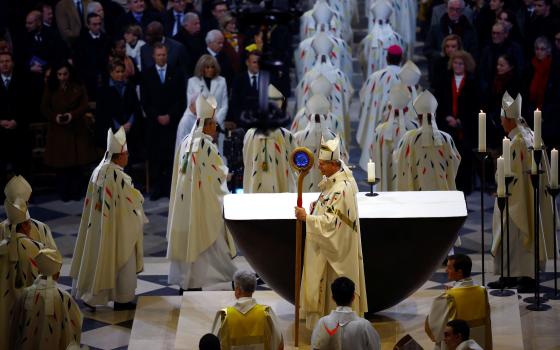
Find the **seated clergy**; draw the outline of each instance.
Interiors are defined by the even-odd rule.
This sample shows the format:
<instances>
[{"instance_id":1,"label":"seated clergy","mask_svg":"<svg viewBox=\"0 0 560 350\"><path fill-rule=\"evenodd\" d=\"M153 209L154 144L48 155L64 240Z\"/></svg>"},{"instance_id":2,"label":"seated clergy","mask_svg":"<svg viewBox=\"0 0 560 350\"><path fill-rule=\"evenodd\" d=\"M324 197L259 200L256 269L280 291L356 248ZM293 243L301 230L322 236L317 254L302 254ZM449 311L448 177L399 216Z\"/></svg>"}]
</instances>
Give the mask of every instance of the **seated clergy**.
<instances>
[{"instance_id":1,"label":"seated clergy","mask_svg":"<svg viewBox=\"0 0 560 350\"><path fill-rule=\"evenodd\" d=\"M483 349L492 350L492 336L490 316L490 308L487 291L484 287L475 285L471 277L472 261L467 255L461 254L457 254L448 256L447 269L448 279L455 282L452 288L445 291L433 301L430 312L427 317L425 323L425 329L428 335L435 343L435 348L444 350L448 349L444 341L445 328L450 320L459 319L466 321L469 326L471 335L478 343L483 344Z\"/></svg>"},{"instance_id":2,"label":"seated clergy","mask_svg":"<svg viewBox=\"0 0 560 350\"><path fill-rule=\"evenodd\" d=\"M240 270L235 273L234 278L235 296L237 300L235 304L219 311L216 316L213 327L213 333L219 337L222 350L231 350L235 349L254 350L260 349L267 350L275 350L284 348L283 339L278 321L273 311L269 306L258 304L252 296L256 288L257 280L254 273L244 270Z\"/></svg>"}]
</instances>

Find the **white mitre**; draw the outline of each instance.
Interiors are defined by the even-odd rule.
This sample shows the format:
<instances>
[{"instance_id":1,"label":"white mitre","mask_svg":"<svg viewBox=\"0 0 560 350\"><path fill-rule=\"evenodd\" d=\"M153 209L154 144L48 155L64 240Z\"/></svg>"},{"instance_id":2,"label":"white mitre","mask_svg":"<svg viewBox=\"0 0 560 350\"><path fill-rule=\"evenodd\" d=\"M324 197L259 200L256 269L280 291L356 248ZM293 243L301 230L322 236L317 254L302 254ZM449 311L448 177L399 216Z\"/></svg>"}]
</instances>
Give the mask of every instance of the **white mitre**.
<instances>
[{"instance_id":1,"label":"white mitre","mask_svg":"<svg viewBox=\"0 0 560 350\"><path fill-rule=\"evenodd\" d=\"M317 115L315 114L323 115L327 115L330 111L330 102L324 95L318 94L314 95L307 101L306 106L309 115Z\"/></svg>"},{"instance_id":2,"label":"white mitre","mask_svg":"<svg viewBox=\"0 0 560 350\"><path fill-rule=\"evenodd\" d=\"M318 57L325 56L330 59L331 52L333 48L333 44L329 36L323 31L321 31L314 35L311 45L314 51Z\"/></svg>"},{"instance_id":3,"label":"white mitre","mask_svg":"<svg viewBox=\"0 0 560 350\"><path fill-rule=\"evenodd\" d=\"M198 151L201 139L203 135L203 131L204 123L206 119L210 119L214 117L217 106L217 102L214 96L210 96L207 98L201 95L199 95L196 100L196 112L197 118L195 126L192 130L185 149L189 152L194 153Z\"/></svg>"},{"instance_id":4,"label":"white mitre","mask_svg":"<svg viewBox=\"0 0 560 350\"><path fill-rule=\"evenodd\" d=\"M503 108L505 118L510 119L521 119L522 117L521 111L522 105L522 97L519 93L515 99L515 100L506 92L502 99L502 110Z\"/></svg>"},{"instance_id":5,"label":"white mitre","mask_svg":"<svg viewBox=\"0 0 560 350\"><path fill-rule=\"evenodd\" d=\"M312 18L313 17L317 25L324 24L328 26L330 26L330 22L334 14L331 9L327 2L323 0L319 0L315 5L313 8Z\"/></svg>"},{"instance_id":6,"label":"white mitre","mask_svg":"<svg viewBox=\"0 0 560 350\"><path fill-rule=\"evenodd\" d=\"M323 74L319 74L310 84L310 88L312 95L316 95L318 94L322 95L326 97L330 96L330 95L332 91L332 84Z\"/></svg>"},{"instance_id":7,"label":"white mitre","mask_svg":"<svg viewBox=\"0 0 560 350\"><path fill-rule=\"evenodd\" d=\"M384 0L377 0L370 6L370 10L371 18L373 18L374 22L378 22L380 24L388 22L393 10L391 5L388 1Z\"/></svg>"},{"instance_id":8,"label":"white mitre","mask_svg":"<svg viewBox=\"0 0 560 350\"><path fill-rule=\"evenodd\" d=\"M413 86L417 85L421 77L421 72L417 65L410 60L408 60L402 67L398 75L402 83L408 86Z\"/></svg>"},{"instance_id":9,"label":"white mitre","mask_svg":"<svg viewBox=\"0 0 560 350\"><path fill-rule=\"evenodd\" d=\"M13 201L5 200L4 205L9 225L16 225L27 221L31 218L28 211L27 204L21 198L18 198Z\"/></svg>"},{"instance_id":10,"label":"white mitre","mask_svg":"<svg viewBox=\"0 0 560 350\"><path fill-rule=\"evenodd\" d=\"M335 138L325 142L323 138L321 141L321 146L319 154L319 160L323 160L327 161L332 160L340 160L341 156L340 147L340 139L337 134Z\"/></svg>"},{"instance_id":11,"label":"white mitre","mask_svg":"<svg viewBox=\"0 0 560 350\"><path fill-rule=\"evenodd\" d=\"M46 248L40 250L34 259L37 264L38 269L40 274L46 276L52 276L59 272L62 266L62 259L60 255L57 250Z\"/></svg>"},{"instance_id":12,"label":"white mitre","mask_svg":"<svg viewBox=\"0 0 560 350\"><path fill-rule=\"evenodd\" d=\"M387 140L393 140L393 130L395 115L395 111L398 110L399 111L398 122L402 132L404 133L406 129L406 115L403 110L408 104L411 98L410 92L407 86L403 83L399 83L391 88L389 95L389 100L392 108L389 115L388 124L384 132L384 138Z\"/></svg>"},{"instance_id":13,"label":"white mitre","mask_svg":"<svg viewBox=\"0 0 560 350\"><path fill-rule=\"evenodd\" d=\"M27 203L32 193L32 189L30 184L26 180L22 175L16 175L11 178L6 185L4 191L5 196L8 200L13 202L17 198L23 199Z\"/></svg>"},{"instance_id":14,"label":"white mitre","mask_svg":"<svg viewBox=\"0 0 560 350\"><path fill-rule=\"evenodd\" d=\"M273 85L269 83L268 90L268 97L269 101L274 103L281 109L283 105L284 101L284 97L282 93Z\"/></svg>"},{"instance_id":15,"label":"white mitre","mask_svg":"<svg viewBox=\"0 0 560 350\"><path fill-rule=\"evenodd\" d=\"M435 97L427 90L418 95L413 104L414 108L418 116L422 115L422 123L421 127L422 133L422 146L427 147L432 145L432 135L434 138L434 144L438 146L443 145L443 138L438 131L435 115L437 109L438 103Z\"/></svg>"},{"instance_id":16,"label":"white mitre","mask_svg":"<svg viewBox=\"0 0 560 350\"><path fill-rule=\"evenodd\" d=\"M127 152L127 148L126 133L122 125L117 132L113 133L110 127L107 134L107 154L108 154L107 158L110 160L113 154L118 154Z\"/></svg>"}]
</instances>

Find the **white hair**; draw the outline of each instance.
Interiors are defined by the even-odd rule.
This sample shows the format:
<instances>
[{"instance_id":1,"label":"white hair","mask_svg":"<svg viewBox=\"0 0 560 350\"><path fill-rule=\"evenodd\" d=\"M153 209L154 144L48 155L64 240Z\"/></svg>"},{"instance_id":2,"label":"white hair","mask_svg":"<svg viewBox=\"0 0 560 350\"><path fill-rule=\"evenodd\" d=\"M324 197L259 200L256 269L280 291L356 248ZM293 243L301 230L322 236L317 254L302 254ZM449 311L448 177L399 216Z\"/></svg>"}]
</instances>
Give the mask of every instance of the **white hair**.
<instances>
[{"instance_id":1,"label":"white hair","mask_svg":"<svg viewBox=\"0 0 560 350\"><path fill-rule=\"evenodd\" d=\"M465 8L465 4L464 0L449 0L447 3L448 8L450 4L450 3L454 2L458 2L459 3L461 8Z\"/></svg>"},{"instance_id":2,"label":"white hair","mask_svg":"<svg viewBox=\"0 0 560 350\"><path fill-rule=\"evenodd\" d=\"M183 18L182 25L184 25L191 21L199 18L198 14L197 14L193 12L189 12L185 14Z\"/></svg>"},{"instance_id":3,"label":"white hair","mask_svg":"<svg viewBox=\"0 0 560 350\"><path fill-rule=\"evenodd\" d=\"M207 45L213 42L219 38L219 37L223 37L222 31L215 29L208 32L205 38L205 41Z\"/></svg>"},{"instance_id":4,"label":"white hair","mask_svg":"<svg viewBox=\"0 0 560 350\"><path fill-rule=\"evenodd\" d=\"M100 8L103 9L102 4L98 2L94 1L90 2L89 2L87 6L87 10L86 11L88 15L92 13L96 13L96 10Z\"/></svg>"},{"instance_id":5,"label":"white hair","mask_svg":"<svg viewBox=\"0 0 560 350\"><path fill-rule=\"evenodd\" d=\"M233 278L235 287L240 288L242 292L248 293L252 294L255 290L257 285L257 279L254 273L247 270L237 270Z\"/></svg>"}]
</instances>

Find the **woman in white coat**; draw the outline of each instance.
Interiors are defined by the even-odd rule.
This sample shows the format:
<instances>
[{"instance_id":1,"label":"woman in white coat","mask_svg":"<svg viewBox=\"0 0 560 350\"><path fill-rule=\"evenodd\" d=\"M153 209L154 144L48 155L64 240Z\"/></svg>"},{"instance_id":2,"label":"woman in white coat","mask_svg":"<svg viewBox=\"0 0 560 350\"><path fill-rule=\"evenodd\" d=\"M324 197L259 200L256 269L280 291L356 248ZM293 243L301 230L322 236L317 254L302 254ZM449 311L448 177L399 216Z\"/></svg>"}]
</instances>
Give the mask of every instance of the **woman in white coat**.
<instances>
[{"instance_id":1,"label":"woman in white coat","mask_svg":"<svg viewBox=\"0 0 560 350\"><path fill-rule=\"evenodd\" d=\"M188 80L187 95L188 105L180 122L177 130L176 149L181 142L190 132L196 120L196 112L195 103L198 96L201 95L206 98L210 96L214 96L217 102L216 114L215 118L220 128L225 131L223 124L228 110L228 98L226 80L220 74L220 67L216 59L212 55L205 54L200 57L195 67L194 76ZM222 133L218 139L219 152L222 153L223 137Z\"/></svg>"}]
</instances>

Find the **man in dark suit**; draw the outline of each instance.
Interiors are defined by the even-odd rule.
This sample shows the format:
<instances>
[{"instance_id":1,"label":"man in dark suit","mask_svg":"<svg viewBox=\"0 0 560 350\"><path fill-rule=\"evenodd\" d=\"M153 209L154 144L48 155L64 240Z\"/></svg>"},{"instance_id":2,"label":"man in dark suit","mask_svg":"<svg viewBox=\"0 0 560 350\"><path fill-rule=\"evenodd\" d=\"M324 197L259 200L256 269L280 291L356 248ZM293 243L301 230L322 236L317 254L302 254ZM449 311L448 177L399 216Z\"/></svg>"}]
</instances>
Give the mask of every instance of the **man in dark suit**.
<instances>
[{"instance_id":1,"label":"man in dark suit","mask_svg":"<svg viewBox=\"0 0 560 350\"><path fill-rule=\"evenodd\" d=\"M221 74L226 80L227 85L229 90L231 86L233 79L233 70L229 61L227 57L223 51L224 41L224 37L221 31L217 30L210 30L206 35L205 41L207 46L206 49L207 53L213 56L218 62L220 66L221 70Z\"/></svg>"},{"instance_id":2,"label":"man in dark suit","mask_svg":"<svg viewBox=\"0 0 560 350\"><path fill-rule=\"evenodd\" d=\"M185 14L186 14L187 2L186 0L170 0L171 8L164 13L162 17L162 21L164 26L164 30L165 36L170 37L174 37L179 31L182 26Z\"/></svg>"},{"instance_id":3,"label":"man in dark suit","mask_svg":"<svg viewBox=\"0 0 560 350\"><path fill-rule=\"evenodd\" d=\"M144 75L141 100L146 114L149 145L150 172L152 187L151 199L154 200L169 195L170 191L172 169L176 132L179 121L186 107L186 89L184 75L180 68L168 65L167 47L160 43L155 43L153 49L155 65L143 71Z\"/></svg>"},{"instance_id":4,"label":"man in dark suit","mask_svg":"<svg viewBox=\"0 0 560 350\"><path fill-rule=\"evenodd\" d=\"M140 51L142 69L149 68L154 65L154 60L153 49L155 44L158 43L163 44L167 49L167 64L172 67L176 67L180 68L182 72L185 72L188 60L188 56L184 46L176 40L164 36L164 30L163 25L159 22L154 21L148 25L145 33L146 45L143 46Z\"/></svg>"},{"instance_id":5,"label":"man in dark suit","mask_svg":"<svg viewBox=\"0 0 560 350\"><path fill-rule=\"evenodd\" d=\"M90 101L96 101L96 94L98 89L102 83L102 78L106 70L110 48L110 42L106 34L101 31L102 19L98 14L92 13L87 16L87 30L84 30L76 43L75 60L75 65L86 86L88 97Z\"/></svg>"},{"instance_id":6,"label":"man in dark suit","mask_svg":"<svg viewBox=\"0 0 560 350\"><path fill-rule=\"evenodd\" d=\"M154 21L161 21L160 16L156 13L145 8L145 4L144 0L127 0L127 4L129 11L123 15L119 21L121 25L121 32L124 33L124 30L130 25L134 24L138 25L145 31L148 25L149 24Z\"/></svg>"},{"instance_id":7,"label":"man in dark suit","mask_svg":"<svg viewBox=\"0 0 560 350\"><path fill-rule=\"evenodd\" d=\"M233 81L231 90L232 90L229 109L225 124L226 128L232 130L238 127L246 129L247 125L243 125L240 121L240 115L245 111L258 111L258 89L259 79L263 73L268 75L268 72L261 72L260 67L261 52L256 50L249 53L246 61L247 71L241 72Z\"/></svg>"},{"instance_id":8,"label":"man in dark suit","mask_svg":"<svg viewBox=\"0 0 560 350\"><path fill-rule=\"evenodd\" d=\"M177 34L172 38L184 45L188 55L188 62L186 65L186 73L188 77L192 77L197 60L206 52L206 45L200 29L200 20L198 15L193 12L187 12L184 17L182 26Z\"/></svg>"},{"instance_id":9,"label":"man in dark suit","mask_svg":"<svg viewBox=\"0 0 560 350\"><path fill-rule=\"evenodd\" d=\"M0 189L6 185L8 174L19 174L24 170L23 167L28 164L29 152L28 146L29 142L26 131L27 127L25 104L25 91L21 89L25 87L17 74L14 74L14 62L11 54L7 52L0 53Z\"/></svg>"},{"instance_id":10,"label":"man in dark suit","mask_svg":"<svg viewBox=\"0 0 560 350\"><path fill-rule=\"evenodd\" d=\"M203 23L203 35L206 35L209 31L220 28L219 24L221 19L228 11L228 2L221 0L215 0L211 2L210 7L211 10L209 15L203 11L202 15Z\"/></svg>"}]
</instances>

